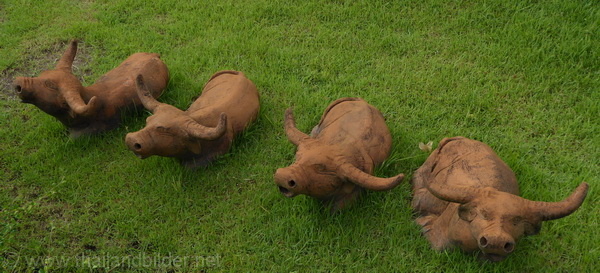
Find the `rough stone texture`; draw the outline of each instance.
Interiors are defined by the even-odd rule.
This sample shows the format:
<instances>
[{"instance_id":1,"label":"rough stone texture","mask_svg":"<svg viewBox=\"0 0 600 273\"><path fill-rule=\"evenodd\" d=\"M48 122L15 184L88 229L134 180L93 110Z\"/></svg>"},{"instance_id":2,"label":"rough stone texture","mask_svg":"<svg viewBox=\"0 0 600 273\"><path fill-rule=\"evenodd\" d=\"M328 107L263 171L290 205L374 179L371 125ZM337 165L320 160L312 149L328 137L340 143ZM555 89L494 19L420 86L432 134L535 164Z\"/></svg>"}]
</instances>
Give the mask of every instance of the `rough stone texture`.
<instances>
[{"instance_id":1,"label":"rough stone texture","mask_svg":"<svg viewBox=\"0 0 600 273\"><path fill-rule=\"evenodd\" d=\"M144 106L154 114L147 119L146 127L137 132L127 134L126 141L127 147L142 159L154 155L178 158L183 165L190 167L194 167L206 165L216 157L229 151L234 137L240 133L251 123L256 119L260 108L258 91L255 86L242 72L234 71L220 71L213 75L204 88L201 94L185 112L173 106L159 102L150 95L145 78L137 77L138 95L142 101Z\"/></svg>"},{"instance_id":2,"label":"rough stone texture","mask_svg":"<svg viewBox=\"0 0 600 273\"><path fill-rule=\"evenodd\" d=\"M309 195L330 204L332 211L336 211L346 206L356 199L365 188L379 191L392 189L402 181L404 175L400 174L391 178L380 178L372 176L374 166L383 162L389 155L391 147L391 135L380 112L376 108L359 98L343 98L335 101L328 106L319 123L312 131L311 136L304 134L296 128L291 109L286 110L285 125L286 135L293 144L297 145L296 160L293 164L287 167L278 169L275 174L275 181L282 194L288 197L293 197L299 194Z\"/></svg>"},{"instance_id":3,"label":"rough stone texture","mask_svg":"<svg viewBox=\"0 0 600 273\"><path fill-rule=\"evenodd\" d=\"M125 109L132 108L142 104L137 96L134 82L137 75L141 74L148 79L148 85L154 97L158 97L167 85L169 77L167 67L160 59L158 54L150 53L134 53L117 67L104 75L91 86L84 87L76 76L72 72L73 61L77 52L77 41L72 41L69 47L58 62L55 69L42 72L38 77L18 77L13 81L13 86L19 97L23 102L32 104L56 118L66 126L74 137L84 134L92 134L116 128L120 123L120 114Z\"/></svg>"},{"instance_id":4,"label":"rough stone texture","mask_svg":"<svg viewBox=\"0 0 600 273\"><path fill-rule=\"evenodd\" d=\"M419 216L415 221L423 227L422 231L434 249L441 250L457 246L467 252L481 250L482 257L491 261L501 261L514 251L519 238L525 235L533 235L539 232L543 221L557 219L571 214L583 203L589 185L583 181L568 198L560 202L536 202L519 197L519 190L516 178L512 171L495 153L490 147L483 143L462 137L444 138L421 167L415 173L412 179L413 195L412 206Z\"/></svg>"}]
</instances>

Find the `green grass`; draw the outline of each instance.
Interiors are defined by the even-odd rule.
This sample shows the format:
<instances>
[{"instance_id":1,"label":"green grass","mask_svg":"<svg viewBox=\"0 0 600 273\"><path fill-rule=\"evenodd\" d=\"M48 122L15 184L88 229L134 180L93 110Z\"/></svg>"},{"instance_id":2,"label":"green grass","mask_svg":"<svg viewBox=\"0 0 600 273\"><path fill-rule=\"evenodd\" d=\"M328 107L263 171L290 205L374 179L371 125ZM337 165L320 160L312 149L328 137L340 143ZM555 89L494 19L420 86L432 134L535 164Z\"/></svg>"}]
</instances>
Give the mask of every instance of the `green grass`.
<instances>
[{"instance_id":1,"label":"green grass","mask_svg":"<svg viewBox=\"0 0 600 273\"><path fill-rule=\"evenodd\" d=\"M379 1L199 1L29 1L0 0L0 68L2 80L0 102L0 262L4 271L89 271L93 266L97 272L144 271L286 271L473 272L594 272L600 265L600 207L597 188L600 180L600 5L595 1L410 1L391 3ZM308 133L330 101L346 96L360 96L379 108L386 118L394 139L392 157L376 170L378 176L391 176L403 171L409 177L428 155L418 149L418 143L460 135L487 142L516 172L524 198L552 202L563 199L583 180L592 185L582 208L567 218L546 222L540 234L520 240L515 252L505 261L495 264L479 262L476 256L455 251L434 252L420 233L410 206L410 187L407 182L388 192L370 192L343 213L331 215L315 201L305 196L287 199L280 195L271 177L276 169L292 163L295 149L286 139L282 129L284 108L294 106L298 127ZM10 83L15 76L32 76L52 67L72 37L82 41L75 71L88 85L136 51L159 52L171 71L171 81L161 100L185 109L213 72L224 69L242 70L257 86L261 95L261 112L258 121L236 142L231 152L206 169L186 170L170 158L137 159L124 145L125 133L142 129L147 112L126 117L121 128L102 135L72 140L58 121L11 95ZM98 261L98 257L141 257L202 257L186 267L147 267ZM46 259L46 267L27 266L27 258ZM88 257L62 267L58 258Z\"/></svg>"}]
</instances>

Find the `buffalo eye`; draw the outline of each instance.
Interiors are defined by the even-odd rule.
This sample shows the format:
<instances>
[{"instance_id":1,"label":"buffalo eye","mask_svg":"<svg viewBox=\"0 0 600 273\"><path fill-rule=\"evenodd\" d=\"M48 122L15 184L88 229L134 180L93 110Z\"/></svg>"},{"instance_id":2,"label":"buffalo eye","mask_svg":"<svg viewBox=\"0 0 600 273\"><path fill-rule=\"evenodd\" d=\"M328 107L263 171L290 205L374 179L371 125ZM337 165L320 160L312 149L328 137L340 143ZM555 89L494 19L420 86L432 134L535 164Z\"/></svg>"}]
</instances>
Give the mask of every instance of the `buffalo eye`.
<instances>
[{"instance_id":1,"label":"buffalo eye","mask_svg":"<svg viewBox=\"0 0 600 273\"><path fill-rule=\"evenodd\" d=\"M313 166L316 171L321 172L325 172L326 170L326 166L323 164L314 164Z\"/></svg>"},{"instance_id":2,"label":"buffalo eye","mask_svg":"<svg viewBox=\"0 0 600 273\"><path fill-rule=\"evenodd\" d=\"M157 126L156 129L159 132L166 133L170 130L169 129L168 127L161 126Z\"/></svg>"},{"instance_id":3,"label":"buffalo eye","mask_svg":"<svg viewBox=\"0 0 600 273\"><path fill-rule=\"evenodd\" d=\"M480 211L481 217L485 220L493 220L493 215L486 210L482 209Z\"/></svg>"},{"instance_id":4,"label":"buffalo eye","mask_svg":"<svg viewBox=\"0 0 600 273\"><path fill-rule=\"evenodd\" d=\"M315 171L316 172L323 175L327 175L336 176L336 172L331 170L328 170L327 166L323 164L313 164L312 167Z\"/></svg>"},{"instance_id":5,"label":"buffalo eye","mask_svg":"<svg viewBox=\"0 0 600 273\"><path fill-rule=\"evenodd\" d=\"M519 216L515 217L512 220L513 227L514 226L516 226L520 224L523 220L523 218Z\"/></svg>"},{"instance_id":6,"label":"buffalo eye","mask_svg":"<svg viewBox=\"0 0 600 273\"><path fill-rule=\"evenodd\" d=\"M44 81L44 85L48 88L53 90L56 91L58 90L58 86L54 81L47 79L45 80Z\"/></svg>"},{"instance_id":7,"label":"buffalo eye","mask_svg":"<svg viewBox=\"0 0 600 273\"><path fill-rule=\"evenodd\" d=\"M458 213L460 218L465 221L470 222L477 216L477 214L474 207L467 204L462 204L464 205L460 205L458 209Z\"/></svg>"}]
</instances>

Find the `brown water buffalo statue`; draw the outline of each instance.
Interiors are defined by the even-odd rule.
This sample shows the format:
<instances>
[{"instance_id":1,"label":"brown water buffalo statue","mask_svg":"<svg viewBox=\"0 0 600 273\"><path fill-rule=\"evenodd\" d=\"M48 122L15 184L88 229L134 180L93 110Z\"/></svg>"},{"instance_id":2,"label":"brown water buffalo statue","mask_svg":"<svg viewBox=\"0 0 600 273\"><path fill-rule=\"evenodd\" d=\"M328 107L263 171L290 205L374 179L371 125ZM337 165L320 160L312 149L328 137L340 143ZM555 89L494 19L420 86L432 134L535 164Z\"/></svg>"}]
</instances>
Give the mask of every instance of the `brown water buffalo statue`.
<instances>
[{"instance_id":1,"label":"brown water buffalo statue","mask_svg":"<svg viewBox=\"0 0 600 273\"><path fill-rule=\"evenodd\" d=\"M277 170L274 176L275 182L284 196L293 197L299 194L303 194L314 197L330 205L332 213L344 207L357 198L364 189L379 191L388 190L393 188L400 183L405 175L401 174L391 178L380 178L373 176L374 166L381 163L389 156L391 147L391 136L380 111L360 98L343 98L335 101L327 107L319 123L312 131L311 137L297 130L291 108L287 110L285 116L285 131L288 138L293 144L297 145L296 160L292 165Z\"/></svg>"},{"instance_id":2,"label":"brown water buffalo statue","mask_svg":"<svg viewBox=\"0 0 600 273\"><path fill-rule=\"evenodd\" d=\"M534 235L540 231L542 222L565 217L578 209L587 194L588 184L583 181L568 198L559 202L548 202L532 201L519 197L519 189L515 175L512 171L495 153L490 147L483 143L462 137L444 138L426 161L415 173L412 179L414 197L412 201L412 206L420 216L415 221L422 226L424 234L435 250L442 250L456 246L467 252L480 250L483 258L492 261L499 261L515 250L517 240L524 235Z\"/></svg>"},{"instance_id":3,"label":"brown water buffalo statue","mask_svg":"<svg viewBox=\"0 0 600 273\"><path fill-rule=\"evenodd\" d=\"M138 95L143 103L144 107L154 113L146 121L146 127L139 131L127 134L126 143L129 149L142 159L154 155L178 158L183 165L191 168L206 165L216 157L225 153L230 149L234 137L241 132L252 122L256 119L259 111L259 95L255 86L242 72L234 71L220 71L213 75L205 86L201 94L185 112L173 106L159 102L152 97L143 77L139 75L137 79Z\"/></svg>"},{"instance_id":4,"label":"brown water buffalo statue","mask_svg":"<svg viewBox=\"0 0 600 273\"><path fill-rule=\"evenodd\" d=\"M75 137L85 134L92 134L116 128L120 123L120 111L142 105L136 93L135 80L136 75L143 75L147 82L148 89L154 98L160 96L169 81L169 74L166 66L155 53L135 53L129 57L117 67L102 76L97 82L90 86L84 87L72 72L72 64L77 51L77 41L73 40L54 69L42 72L38 77L17 77L12 85L23 103L30 103L56 118L69 129L71 136Z\"/></svg>"}]
</instances>

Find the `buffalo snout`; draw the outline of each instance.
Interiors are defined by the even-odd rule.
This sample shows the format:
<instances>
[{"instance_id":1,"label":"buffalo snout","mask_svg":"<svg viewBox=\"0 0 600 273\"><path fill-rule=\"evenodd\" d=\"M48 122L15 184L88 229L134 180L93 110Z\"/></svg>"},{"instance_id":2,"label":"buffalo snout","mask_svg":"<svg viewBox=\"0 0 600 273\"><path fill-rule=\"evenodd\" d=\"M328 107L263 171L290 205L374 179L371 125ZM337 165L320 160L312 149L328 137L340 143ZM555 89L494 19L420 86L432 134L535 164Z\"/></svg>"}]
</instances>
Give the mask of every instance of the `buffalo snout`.
<instances>
[{"instance_id":1,"label":"buffalo snout","mask_svg":"<svg viewBox=\"0 0 600 273\"><path fill-rule=\"evenodd\" d=\"M147 152L149 149L149 142L145 140L145 138L138 133L128 133L126 136L125 141L128 148L129 149L134 152L135 155L142 159L148 157L148 153Z\"/></svg>"},{"instance_id":2,"label":"buffalo snout","mask_svg":"<svg viewBox=\"0 0 600 273\"><path fill-rule=\"evenodd\" d=\"M275 176L275 181L278 187L280 192L285 196L290 198L295 196L298 194L294 191L297 186L297 182L292 173L288 168L281 168L276 171Z\"/></svg>"},{"instance_id":3,"label":"buffalo snout","mask_svg":"<svg viewBox=\"0 0 600 273\"><path fill-rule=\"evenodd\" d=\"M17 96L24 102L29 101L31 100L31 96L30 92L24 91L21 85L13 85L13 89L14 89Z\"/></svg>"},{"instance_id":4,"label":"buffalo snout","mask_svg":"<svg viewBox=\"0 0 600 273\"><path fill-rule=\"evenodd\" d=\"M502 234L500 235L484 235L478 238L478 245L480 249L483 253L484 257L492 261L500 261L507 257L506 256L514 251L516 245L515 241L511 237L507 235Z\"/></svg>"},{"instance_id":5,"label":"buffalo snout","mask_svg":"<svg viewBox=\"0 0 600 273\"><path fill-rule=\"evenodd\" d=\"M17 77L12 84L13 89L18 97L23 101L21 102L29 102L33 101L33 93L30 91L28 91L24 84L25 84L24 79L20 77Z\"/></svg>"}]
</instances>

